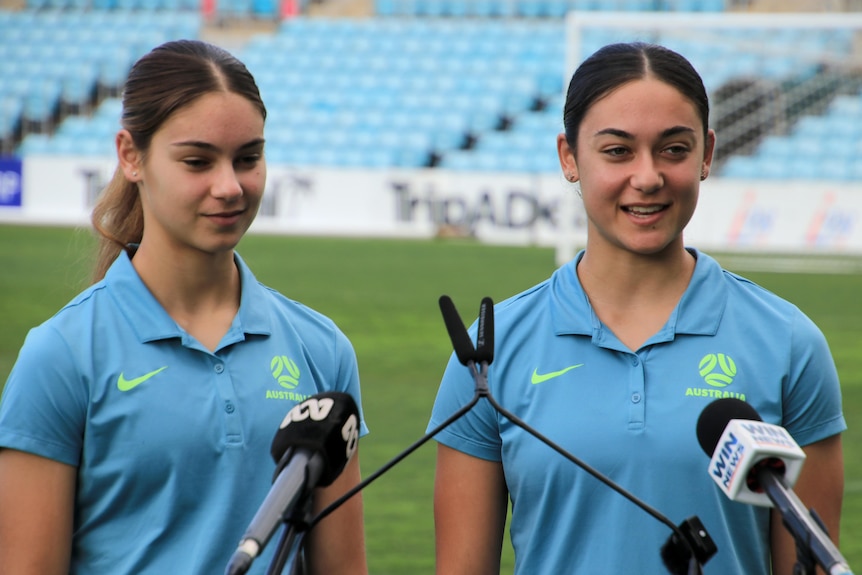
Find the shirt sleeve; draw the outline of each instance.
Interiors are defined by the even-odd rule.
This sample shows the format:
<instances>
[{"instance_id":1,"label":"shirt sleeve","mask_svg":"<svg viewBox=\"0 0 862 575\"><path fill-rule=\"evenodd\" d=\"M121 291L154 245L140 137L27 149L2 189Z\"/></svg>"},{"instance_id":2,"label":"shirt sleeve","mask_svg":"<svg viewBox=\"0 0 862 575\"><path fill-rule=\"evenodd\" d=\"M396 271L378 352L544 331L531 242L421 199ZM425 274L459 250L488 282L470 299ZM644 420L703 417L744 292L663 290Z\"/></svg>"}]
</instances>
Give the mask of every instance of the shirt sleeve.
<instances>
[{"instance_id":1,"label":"shirt sleeve","mask_svg":"<svg viewBox=\"0 0 862 575\"><path fill-rule=\"evenodd\" d=\"M352 344L344 333L336 327L335 332L335 350L337 365L337 372L335 380L338 391L350 394L353 398L359 411L360 427L360 437L367 435L370 431L366 423L363 413L357 358Z\"/></svg>"},{"instance_id":2,"label":"shirt sleeve","mask_svg":"<svg viewBox=\"0 0 862 575\"><path fill-rule=\"evenodd\" d=\"M502 461L501 447L502 445L496 412L487 399L481 398L471 409L442 429L434 437L439 443L476 457L492 461ZM426 432L430 432L445 423L474 399L476 386L469 369L460 363L456 356L452 353L441 382Z\"/></svg>"},{"instance_id":3,"label":"shirt sleeve","mask_svg":"<svg viewBox=\"0 0 862 575\"><path fill-rule=\"evenodd\" d=\"M0 405L0 446L35 454L77 467L80 459L88 400L86 380L69 344L51 324L44 324L29 332L6 383Z\"/></svg>"},{"instance_id":4,"label":"shirt sleeve","mask_svg":"<svg viewBox=\"0 0 862 575\"><path fill-rule=\"evenodd\" d=\"M800 311L793 322L789 375L783 398L783 425L800 445L807 445L845 431L847 427L842 410L842 401L840 385L836 367L826 339L820 329Z\"/></svg>"}]
</instances>

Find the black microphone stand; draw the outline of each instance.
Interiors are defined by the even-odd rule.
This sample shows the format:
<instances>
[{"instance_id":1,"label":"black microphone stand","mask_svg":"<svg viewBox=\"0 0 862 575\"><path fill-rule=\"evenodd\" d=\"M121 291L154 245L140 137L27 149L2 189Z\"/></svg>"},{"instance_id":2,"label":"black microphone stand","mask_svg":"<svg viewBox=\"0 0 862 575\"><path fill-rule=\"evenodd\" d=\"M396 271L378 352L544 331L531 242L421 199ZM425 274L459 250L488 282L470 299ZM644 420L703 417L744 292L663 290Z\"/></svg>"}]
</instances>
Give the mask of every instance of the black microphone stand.
<instances>
[{"instance_id":1,"label":"black microphone stand","mask_svg":"<svg viewBox=\"0 0 862 575\"><path fill-rule=\"evenodd\" d=\"M296 531L300 531L297 558L290 575L303 575L305 571L302 561L302 548L305 534L323 519L349 499L473 408L480 399L484 398L502 415L521 428L625 497L669 528L673 533L661 550L665 564L672 575L702 575L702 566L716 551L716 547L697 517L689 518L678 527L656 510L640 500L620 486L610 481L597 471L521 420L498 403L490 392L487 381L488 367L493 360L493 302L487 297L482 300L479 315L477 345L474 346L449 296L441 296L439 303L453 345L460 362L469 368L475 383L474 394L470 401L443 422L372 474L339 497L308 522L289 523L276 557L266 575L278 575L293 544Z\"/></svg>"},{"instance_id":2,"label":"black microphone stand","mask_svg":"<svg viewBox=\"0 0 862 575\"><path fill-rule=\"evenodd\" d=\"M304 538L309 529L309 522L312 516L312 499L309 494L297 506L293 514L285 519L285 526L273 557L266 571L266 575L282 575L294 547L296 551L296 555L292 566L289 572L292 575L304 575L306 572L304 558Z\"/></svg>"},{"instance_id":3,"label":"black microphone stand","mask_svg":"<svg viewBox=\"0 0 862 575\"><path fill-rule=\"evenodd\" d=\"M840 553L828 537L827 527L814 509L806 509L804 505L789 488L783 477L772 474L764 467L757 474L757 480L763 487L776 509L780 512L784 526L794 538L797 559L793 569L793 575L815 575L818 563L822 567L824 572L836 575L853 575ZM813 533L819 529L819 534ZM811 518L811 523L806 519Z\"/></svg>"}]
</instances>

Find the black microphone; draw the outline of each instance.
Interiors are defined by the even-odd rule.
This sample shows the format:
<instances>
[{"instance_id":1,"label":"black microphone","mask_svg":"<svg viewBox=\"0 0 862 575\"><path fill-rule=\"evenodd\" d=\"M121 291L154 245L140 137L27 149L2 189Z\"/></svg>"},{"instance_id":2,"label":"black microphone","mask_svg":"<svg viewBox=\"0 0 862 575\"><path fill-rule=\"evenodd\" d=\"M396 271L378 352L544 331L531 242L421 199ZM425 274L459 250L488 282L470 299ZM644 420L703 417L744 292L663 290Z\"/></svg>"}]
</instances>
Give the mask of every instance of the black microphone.
<instances>
[{"instance_id":1,"label":"black microphone","mask_svg":"<svg viewBox=\"0 0 862 575\"><path fill-rule=\"evenodd\" d=\"M359 433L358 407L351 395L340 392L326 392L311 396L291 409L281 423L271 445L271 454L276 464L273 485L242 538L227 567L226 575L245 574L277 529L310 494L314 487L329 486L338 476L356 451Z\"/></svg>"},{"instance_id":2,"label":"black microphone","mask_svg":"<svg viewBox=\"0 0 862 575\"><path fill-rule=\"evenodd\" d=\"M460 363L466 366L471 361L476 361L476 350L459 314L451 298L447 295L442 295L439 299L439 305L447 331L453 346L454 351Z\"/></svg>"},{"instance_id":3,"label":"black microphone","mask_svg":"<svg viewBox=\"0 0 862 575\"><path fill-rule=\"evenodd\" d=\"M814 510L808 510L792 489L805 457L804 453L783 427L763 422L756 410L744 401L733 398L722 398L711 403L704 408L697 422L697 436L702 449L711 457L709 469L711 475L723 492L732 500L759 506L774 507L780 512L784 524L796 541L801 569L811 569L797 572L814 574L812 559L831 575L852 575L847 563L827 534L823 523Z\"/></svg>"},{"instance_id":4,"label":"black microphone","mask_svg":"<svg viewBox=\"0 0 862 575\"><path fill-rule=\"evenodd\" d=\"M493 362L494 352L494 323L493 302L490 297L484 297L481 302L477 326L476 362L490 364Z\"/></svg>"}]
</instances>

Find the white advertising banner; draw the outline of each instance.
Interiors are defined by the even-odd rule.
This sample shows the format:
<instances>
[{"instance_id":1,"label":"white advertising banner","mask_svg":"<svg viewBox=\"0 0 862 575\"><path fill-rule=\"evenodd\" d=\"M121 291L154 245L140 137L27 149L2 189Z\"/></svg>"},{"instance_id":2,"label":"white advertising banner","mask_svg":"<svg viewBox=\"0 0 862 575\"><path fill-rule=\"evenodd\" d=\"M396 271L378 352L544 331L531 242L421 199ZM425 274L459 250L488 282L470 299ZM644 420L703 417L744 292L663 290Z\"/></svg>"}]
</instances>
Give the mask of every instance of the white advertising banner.
<instances>
[{"instance_id":1,"label":"white advertising banner","mask_svg":"<svg viewBox=\"0 0 862 575\"><path fill-rule=\"evenodd\" d=\"M584 242L586 219L573 187L559 175L463 173L433 169L415 170L357 170L294 168L270 165L264 203L252 231L264 233L393 237L429 237L439 234L471 234L488 243L553 246L572 250ZM735 181L711 178L702 185L698 208L686 232L686 243L706 250L862 253L862 183ZM27 157L22 168L21 207L0 207L0 222L87 225L92 202L113 174L114 161L88 158Z\"/></svg>"},{"instance_id":2,"label":"white advertising banner","mask_svg":"<svg viewBox=\"0 0 862 575\"><path fill-rule=\"evenodd\" d=\"M862 253L862 183L796 182L733 181L716 179L706 181L702 187L698 207L687 231L687 241L695 245L724 250L812 252L817 251Z\"/></svg>"}]
</instances>

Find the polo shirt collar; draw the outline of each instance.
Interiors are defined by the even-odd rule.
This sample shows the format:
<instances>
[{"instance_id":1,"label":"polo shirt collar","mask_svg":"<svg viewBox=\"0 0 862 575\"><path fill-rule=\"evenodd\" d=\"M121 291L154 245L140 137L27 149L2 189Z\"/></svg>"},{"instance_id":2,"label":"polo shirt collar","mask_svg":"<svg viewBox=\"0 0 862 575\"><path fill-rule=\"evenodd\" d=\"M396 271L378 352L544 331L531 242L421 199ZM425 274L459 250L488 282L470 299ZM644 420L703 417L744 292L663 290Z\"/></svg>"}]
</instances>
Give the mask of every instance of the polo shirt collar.
<instances>
[{"instance_id":1,"label":"polo shirt collar","mask_svg":"<svg viewBox=\"0 0 862 575\"><path fill-rule=\"evenodd\" d=\"M106 273L104 281L112 298L121 312L132 326L141 342L147 342L178 337L184 340L189 337L168 314L139 277L126 250L123 250ZM239 311L225 339L231 339L242 334L270 335L272 331L272 321L263 304L269 299L268 288L260 284L238 253L234 252L234 258L240 274L242 288ZM237 333L231 338L231 332Z\"/></svg>"},{"instance_id":2,"label":"polo shirt collar","mask_svg":"<svg viewBox=\"0 0 862 575\"><path fill-rule=\"evenodd\" d=\"M677 334L712 335L716 333L727 303L728 293L724 278L724 271L713 258L692 248L687 248L696 258L695 269L688 287L662 330L649 341L655 343L657 338L670 341ZM555 271L550 280L551 294L551 313L554 330L557 335L566 334L592 336L600 333L604 328L594 313L576 273L576 267L584 255L583 249L575 258Z\"/></svg>"}]
</instances>

